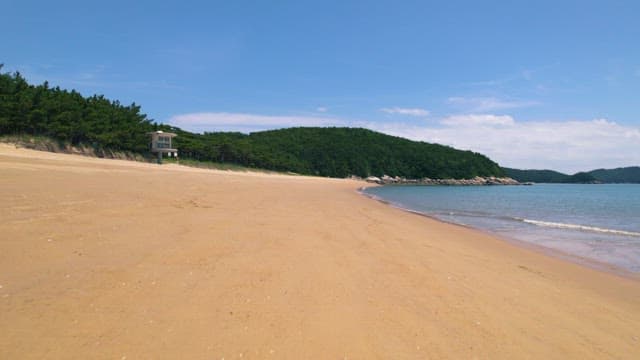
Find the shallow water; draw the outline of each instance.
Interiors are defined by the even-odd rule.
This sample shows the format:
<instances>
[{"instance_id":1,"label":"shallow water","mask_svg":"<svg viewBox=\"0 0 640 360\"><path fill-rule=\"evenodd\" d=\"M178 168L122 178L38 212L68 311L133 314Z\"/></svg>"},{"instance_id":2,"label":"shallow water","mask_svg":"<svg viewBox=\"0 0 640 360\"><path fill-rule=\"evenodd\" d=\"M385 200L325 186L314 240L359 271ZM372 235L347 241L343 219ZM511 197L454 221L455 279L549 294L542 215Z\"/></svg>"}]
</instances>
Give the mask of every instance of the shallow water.
<instances>
[{"instance_id":1,"label":"shallow water","mask_svg":"<svg viewBox=\"0 0 640 360\"><path fill-rule=\"evenodd\" d=\"M572 184L538 184L531 186L385 186L366 189L365 193L410 210L417 211L447 221L490 231L500 235L556 250L573 256L594 260L635 272L640 272L640 184L610 184L594 185Z\"/></svg>"}]
</instances>

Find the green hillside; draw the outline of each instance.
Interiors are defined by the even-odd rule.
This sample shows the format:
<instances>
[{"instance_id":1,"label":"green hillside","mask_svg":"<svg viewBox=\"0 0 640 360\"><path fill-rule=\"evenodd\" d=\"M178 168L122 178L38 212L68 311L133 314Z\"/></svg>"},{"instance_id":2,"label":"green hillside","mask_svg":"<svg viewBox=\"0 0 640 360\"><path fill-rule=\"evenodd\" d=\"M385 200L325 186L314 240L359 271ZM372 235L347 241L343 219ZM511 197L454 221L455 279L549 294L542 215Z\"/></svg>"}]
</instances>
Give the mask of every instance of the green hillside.
<instances>
[{"instance_id":1,"label":"green hillside","mask_svg":"<svg viewBox=\"0 0 640 360\"><path fill-rule=\"evenodd\" d=\"M550 183L560 183L565 181L570 176L556 171L550 170L524 170L509 168L503 168L507 176L512 178L521 182Z\"/></svg>"},{"instance_id":2,"label":"green hillside","mask_svg":"<svg viewBox=\"0 0 640 360\"><path fill-rule=\"evenodd\" d=\"M589 173L584 172L580 172L573 175L569 175L551 170L536 170L532 169L528 170L523 170L508 168L503 168L507 176L521 182L550 183L593 183L602 182Z\"/></svg>"},{"instance_id":3,"label":"green hillside","mask_svg":"<svg viewBox=\"0 0 640 360\"><path fill-rule=\"evenodd\" d=\"M550 170L523 170L508 168L503 168L507 176L522 182L551 183L592 183L596 182L603 183L640 183L640 167L636 166L630 167L611 169L600 169L587 172L580 172L573 175L569 175Z\"/></svg>"},{"instance_id":4,"label":"green hillside","mask_svg":"<svg viewBox=\"0 0 640 360\"><path fill-rule=\"evenodd\" d=\"M290 128L277 130L257 132L247 135L236 133L208 133L201 135L182 132L177 130L180 135L175 141L183 154L191 158L224 162L229 161L246 166L324 176L343 177L350 175L366 176L373 175L380 176L385 174L410 178L468 178L479 176L503 175L501 168L494 162L482 155L467 151L462 151L440 145L412 141L358 128Z\"/></svg>"},{"instance_id":5,"label":"green hillside","mask_svg":"<svg viewBox=\"0 0 640 360\"><path fill-rule=\"evenodd\" d=\"M628 167L612 169L600 169L594 170L589 172L589 174L599 181L607 183L640 183L640 167L636 166L634 167Z\"/></svg>"},{"instance_id":6,"label":"green hillside","mask_svg":"<svg viewBox=\"0 0 640 360\"><path fill-rule=\"evenodd\" d=\"M84 97L77 92L48 87L48 83L36 86L28 84L20 74L0 73L0 135L23 135L43 136L74 145L83 144L97 148L148 154L147 132L155 130L173 131L179 134L175 141L182 158L236 164L249 167L333 177L381 175L399 176L410 178L471 178L477 176L503 176L503 171L497 164L481 154L458 150L445 146L407 140L364 129L348 128L295 128L258 132L250 134L223 132L196 134L172 127L153 123L135 103L127 106L100 96Z\"/></svg>"},{"instance_id":7,"label":"green hillside","mask_svg":"<svg viewBox=\"0 0 640 360\"><path fill-rule=\"evenodd\" d=\"M573 175L569 176L568 176L563 180L560 182L565 183L580 183L584 184L589 183L596 183L600 182L589 173L583 172L579 172Z\"/></svg>"},{"instance_id":8,"label":"green hillside","mask_svg":"<svg viewBox=\"0 0 640 360\"><path fill-rule=\"evenodd\" d=\"M133 104L125 106L116 101L112 101L100 96L84 97L76 91L67 91L57 87L51 88L47 82L37 86L31 85L19 74L0 73L0 135L15 134L22 134L44 136L75 145L84 144L99 148L138 153L144 153L148 147L147 132L157 128L140 111L140 106Z\"/></svg>"}]
</instances>

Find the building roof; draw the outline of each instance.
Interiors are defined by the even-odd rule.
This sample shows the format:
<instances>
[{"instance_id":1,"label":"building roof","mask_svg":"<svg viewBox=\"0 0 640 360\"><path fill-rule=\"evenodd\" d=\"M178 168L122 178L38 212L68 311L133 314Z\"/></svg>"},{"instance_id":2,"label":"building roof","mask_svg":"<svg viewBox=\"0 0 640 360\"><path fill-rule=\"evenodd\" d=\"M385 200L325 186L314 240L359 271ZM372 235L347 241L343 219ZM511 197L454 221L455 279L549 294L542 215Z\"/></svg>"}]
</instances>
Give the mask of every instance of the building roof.
<instances>
[{"instance_id":1,"label":"building roof","mask_svg":"<svg viewBox=\"0 0 640 360\"><path fill-rule=\"evenodd\" d=\"M151 135L157 134L160 135L173 137L177 136L177 134L168 132L165 132L161 130L157 130L159 131L149 132L146 134Z\"/></svg>"}]
</instances>

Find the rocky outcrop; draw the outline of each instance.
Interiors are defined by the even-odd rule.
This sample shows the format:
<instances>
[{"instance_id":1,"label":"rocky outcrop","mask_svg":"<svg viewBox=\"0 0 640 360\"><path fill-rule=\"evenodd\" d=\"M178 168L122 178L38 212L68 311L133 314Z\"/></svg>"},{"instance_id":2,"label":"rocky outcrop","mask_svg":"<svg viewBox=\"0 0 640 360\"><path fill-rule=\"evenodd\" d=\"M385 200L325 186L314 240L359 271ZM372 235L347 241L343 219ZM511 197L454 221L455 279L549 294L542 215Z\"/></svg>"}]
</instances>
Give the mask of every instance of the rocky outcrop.
<instances>
[{"instance_id":1,"label":"rocky outcrop","mask_svg":"<svg viewBox=\"0 0 640 360\"><path fill-rule=\"evenodd\" d=\"M471 179L432 179L428 178L418 179L409 179L398 177L392 177L384 174L381 179L372 175L364 180L368 182L386 185L390 184L409 185L433 185L456 186L471 186L494 185L531 185L528 183L521 183L509 177L475 177Z\"/></svg>"}]
</instances>

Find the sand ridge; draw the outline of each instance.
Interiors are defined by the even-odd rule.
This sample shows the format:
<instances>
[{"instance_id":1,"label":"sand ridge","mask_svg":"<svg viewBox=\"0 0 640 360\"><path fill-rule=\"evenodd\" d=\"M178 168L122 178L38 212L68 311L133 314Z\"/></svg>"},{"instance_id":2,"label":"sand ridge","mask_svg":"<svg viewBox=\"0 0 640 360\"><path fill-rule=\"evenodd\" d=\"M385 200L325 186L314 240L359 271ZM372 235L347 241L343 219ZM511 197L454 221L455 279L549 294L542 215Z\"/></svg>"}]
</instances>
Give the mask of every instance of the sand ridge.
<instances>
[{"instance_id":1,"label":"sand ridge","mask_svg":"<svg viewBox=\"0 0 640 360\"><path fill-rule=\"evenodd\" d=\"M449 225L390 207L356 193L361 183L345 180L195 169L29 151L0 143L0 358L219 359L250 358L393 359L526 358L635 359L640 357L640 283L545 256L470 229Z\"/></svg>"}]
</instances>

